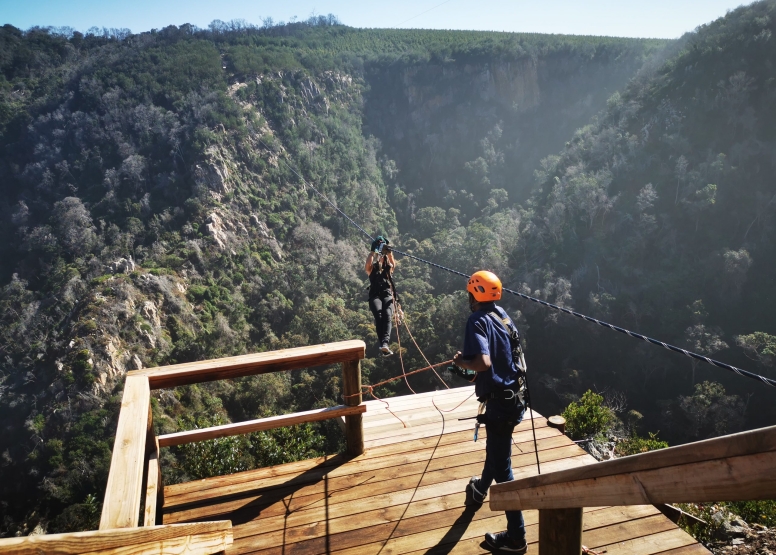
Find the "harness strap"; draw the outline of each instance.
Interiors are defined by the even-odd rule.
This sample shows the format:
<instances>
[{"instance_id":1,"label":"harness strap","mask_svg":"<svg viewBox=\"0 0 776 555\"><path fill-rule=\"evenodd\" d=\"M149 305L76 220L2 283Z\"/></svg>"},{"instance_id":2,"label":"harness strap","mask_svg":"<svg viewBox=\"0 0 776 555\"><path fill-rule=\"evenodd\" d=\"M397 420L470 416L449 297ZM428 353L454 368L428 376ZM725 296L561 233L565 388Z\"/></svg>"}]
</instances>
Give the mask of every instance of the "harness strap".
<instances>
[{"instance_id":1,"label":"harness strap","mask_svg":"<svg viewBox=\"0 0 776 555\"><path fill-rule=\"evenodd\" d=\"M513 364L517 367L521 374L525 374L527 368L526 367L525 361L520 341L519 332L510 318L503 318L493 310L487 313L493 320L501 325L507 332L509 337L512 354Z\"/></svg>"}]
</instances>

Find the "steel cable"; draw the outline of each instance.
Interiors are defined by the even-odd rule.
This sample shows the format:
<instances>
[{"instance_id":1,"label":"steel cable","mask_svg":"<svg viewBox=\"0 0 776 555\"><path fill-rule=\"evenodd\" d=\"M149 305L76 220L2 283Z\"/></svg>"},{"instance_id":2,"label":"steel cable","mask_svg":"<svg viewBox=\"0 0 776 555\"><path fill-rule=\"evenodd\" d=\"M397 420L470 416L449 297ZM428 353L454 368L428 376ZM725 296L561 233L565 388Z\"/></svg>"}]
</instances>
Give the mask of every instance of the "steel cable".
<instances>
[{"instance_id":1,"label":"steel cable","mask_svg":"<svg viewBox=\"0 0 776 555\"><path fill-rule=\"evenodd\" d=\"M776 380L763 376L711 358L629 330L580 313L504 287L503 291L554 310L577 317L600 326L661 347L699 361L705 362L713 366L733 372L738 375L759 381L768 386L776 387ZM283 159L279 158L299 179L366 236L373 242L374 238L370 234L306 180L288 164ZM393 252L431 266L468 279L470 275L391 247ZM270 151L269 147L259 139L260 143Z\"/></svg>"}]
</instances>

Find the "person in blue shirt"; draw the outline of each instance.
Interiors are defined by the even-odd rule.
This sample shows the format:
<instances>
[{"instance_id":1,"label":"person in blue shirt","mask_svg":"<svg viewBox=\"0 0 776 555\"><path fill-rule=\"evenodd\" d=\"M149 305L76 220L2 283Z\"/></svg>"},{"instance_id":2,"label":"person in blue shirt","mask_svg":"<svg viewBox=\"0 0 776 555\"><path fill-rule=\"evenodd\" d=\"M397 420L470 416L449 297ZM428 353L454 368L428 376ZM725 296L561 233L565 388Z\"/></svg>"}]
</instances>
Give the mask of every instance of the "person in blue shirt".
<instances>
[{"instance_id":1,"label":"person in blue shirt","mask_svg":"<svg viewBox=\"0 0 776 555\"><path fill-rule=\"evenodd\" d=\"M453 360L454 364L463 370L461 374L472 377L475 384L475 392L479 401L486 404L484 414L478 417L478 422L484 421L486 432L486 460L480 477L472 477L466 488L466 505L475 508L481 506L492 483L500 483L512 480L511 456L512 434L515 426L521 422L525 411L523 400L525 367L522 356L518 356L519 348L519 331L504 310L494 303L501 298L502 284L496 275L488 271L477 271L468 281L469 302L472 313L468 319L465 332L463 352L458 351ZM525 553L527 549L522 511L506 511L507 531L485 534L485 542L499 553Z\"/></svg>"}]
</instances>

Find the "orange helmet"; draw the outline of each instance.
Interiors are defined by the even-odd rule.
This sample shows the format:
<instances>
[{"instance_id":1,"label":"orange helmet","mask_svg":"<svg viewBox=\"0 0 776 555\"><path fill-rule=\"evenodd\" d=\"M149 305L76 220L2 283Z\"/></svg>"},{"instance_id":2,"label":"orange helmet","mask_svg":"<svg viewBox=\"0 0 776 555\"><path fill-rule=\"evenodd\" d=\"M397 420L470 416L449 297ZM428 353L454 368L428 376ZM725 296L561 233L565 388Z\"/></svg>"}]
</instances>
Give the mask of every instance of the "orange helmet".
<instances>
[{"instance_id":1,"label":"orange helmet","mask_svg":"<svg viewBox=\"0 0 776 555\"><path fill-rule=\"evenodd\" d=\"M483 270L475 273L470 277L467 286L467 291L472 294L475 300L479 302L490 302L500 300L502 293L502 284L499 278L492 272Z\"/></svg>"}]
</instances>

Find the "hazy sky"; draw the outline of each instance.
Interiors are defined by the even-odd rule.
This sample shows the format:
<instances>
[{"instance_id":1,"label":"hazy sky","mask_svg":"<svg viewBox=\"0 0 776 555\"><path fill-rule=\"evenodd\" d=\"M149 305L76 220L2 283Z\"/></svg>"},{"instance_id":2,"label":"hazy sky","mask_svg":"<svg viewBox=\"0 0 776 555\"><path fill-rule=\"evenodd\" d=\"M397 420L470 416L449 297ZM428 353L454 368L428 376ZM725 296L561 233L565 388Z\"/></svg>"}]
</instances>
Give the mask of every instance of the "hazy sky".
<instances>
[{"instance_id":1,"label":"hazy sky","mask_svg":"<svg viewBox=\"0 0 776 555\"><path fill-rule=\"evenodd\" d=\"M9 23L24 30L34 25L49 26L70 26L83 31L93 26L125 28L140 32L173 24L191 23L204 28L213 20L243 19L259 25L263 18L271 17L276 21L290 21L294 16L304 20L312 14L335 14L344 24L356 27L382 28L386 27L484 30L673 38L724 15L729 10L750 1L730 0L551 0L398 0L378 2L359 0L131 0L0 0L0 24Z\"/></svg>"}]
</instances>

